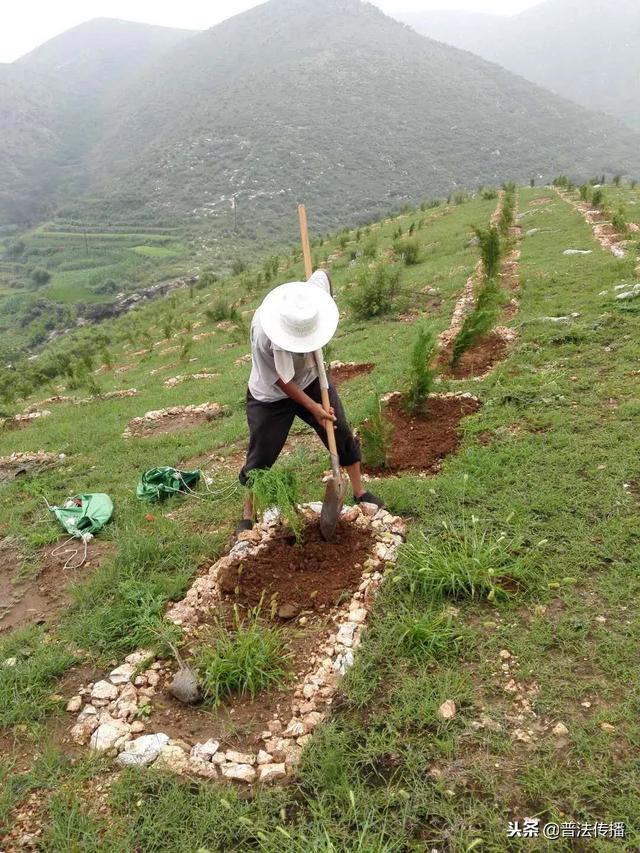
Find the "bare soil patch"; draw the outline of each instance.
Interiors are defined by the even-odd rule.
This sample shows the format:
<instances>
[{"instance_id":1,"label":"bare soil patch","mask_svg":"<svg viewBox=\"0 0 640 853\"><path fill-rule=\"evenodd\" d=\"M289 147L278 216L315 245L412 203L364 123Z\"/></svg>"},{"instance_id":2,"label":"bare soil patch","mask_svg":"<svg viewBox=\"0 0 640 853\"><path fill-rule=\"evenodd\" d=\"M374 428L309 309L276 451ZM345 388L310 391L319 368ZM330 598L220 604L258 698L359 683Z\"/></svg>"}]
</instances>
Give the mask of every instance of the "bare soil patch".
<instances>
[{"instance_id":1,"label":"bare soil patch","mask_svg":"<svg viewBox=\"0 0 640 853\"><path fill-rule=\"evenodd\" d=\"M328 543L323 540L317 523L307 525L304 530L302 544L296 544L293 533L284 533L271 541L266 548L239 566L227 568L220 576L220 585L223 592L245 609L256 607L262 600L264 608L268 610L272 603L278 619L283 622L295 618L303 609L314 612L340 605L358 588L363 570L363 564L372 549L371 532L340 520L334 542Z\"/></svg>"},{"instance_id":2,"label":"bare soil patch","mask_svg":"<svg viewBox=\"0 0 640 853\"><path fill-rule=\"evenodd\" d=\"M505 357L508 345L506 339L493 329L492 331L481 337L475 344L465 351L455 368L451 368L451 346L446 347L441 353L438 359L438 364L444 369L443 376L447 378L464 379L478 377L483 375Z\"/></svg>"},{"instance_id":3,"label":"bare soil patch","mask_svg":"<svg viewBox=\"0 0 640 853\"><path fill-rule=\"evenodd\" d=\"M95 570L104 558L115 550L112 542L94 541L89 544L86 563L79 569L63 568L71 553L52 554L59 545L50 545L40 551L32 577L18 578L24 559L16 543L7 542L0 549L0 633L35 623L54 623L69 601L68 585Z\"/></svg>"},{"instance_id":4,"label":"bare soil patch","mask_svg":"<svg viewBox=\"0 0 640 853\"><path fill-rule=\"evenodd\" d=\"M42 471L53 467L61 460L58 455L42 451L35 453L26 452L24 453L17 452L5 457L0 457L0 483L9 482L19 477L41 472Z\"/></svg>"},{"instance_id":5,"label":"bare soil patch","mask_svg":"<svg viewBox=\"0 0 640 853\"><path fill-rule=\"evenodd\" d=\"M471 395L435 395L429 398L425 414L414 416L407 415L402 408L400 395L395 395L389 402L386 408L386 414L393 427L393 433L387 469L368 469L368 473L382 474L403 471L416 471L436 473L440 470L442 458L458 450L461 439L460 423L463 418L478 411L480 407L479 401Z\"/></svg>"},{"instance_id":6,"label":"bare soil patch","mask_svg":"<svg viewBox=\"0 0 640 853\"><path fill-rule=\"evenodd\" d=\"M330 372L331 378L334 384L337 385L349 380L358 376L370 374L376 365L369 362L367 363L339 363L331 365Z\"/></svg>"}]
</instances>

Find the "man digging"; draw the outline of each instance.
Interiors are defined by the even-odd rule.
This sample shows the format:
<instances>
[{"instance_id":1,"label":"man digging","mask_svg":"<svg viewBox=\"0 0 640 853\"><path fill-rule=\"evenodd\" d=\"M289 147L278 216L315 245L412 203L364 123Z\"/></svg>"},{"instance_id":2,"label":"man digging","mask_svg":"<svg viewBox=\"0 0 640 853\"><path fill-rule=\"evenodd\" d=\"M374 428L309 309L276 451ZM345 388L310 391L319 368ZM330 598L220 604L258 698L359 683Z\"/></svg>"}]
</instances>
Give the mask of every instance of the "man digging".
<instances>
[{"instance_id":1,"label":"man digging","mask_svg":"<svg viewBox=\"0 0 640 853\"><path fill-rule=\"evenodd\" d=\"M329 395L331 406L328 411L322 406L320 384L313 352L323 348L332 338L339 322L339 312L331 293L331 284L326 271L317 270L306 283L294 282L281 285L268 294L254 315L251 331L252 368L248 386L246 407L249 430L249 444L246 462L239 475L240 482L246 486L251 470L270 468L280 455L296 415L311 426L327 447L326 422L333 422L340 465L347 471L356 503L368 502L383 507L382 500L370 492L365 491L362 484L360 447L351 430L335 388L330 382ZM254 521L253 501L250 493L245 500L243 518L238 525L237 531L252 529Z\"/></svg>"}]
</instances>

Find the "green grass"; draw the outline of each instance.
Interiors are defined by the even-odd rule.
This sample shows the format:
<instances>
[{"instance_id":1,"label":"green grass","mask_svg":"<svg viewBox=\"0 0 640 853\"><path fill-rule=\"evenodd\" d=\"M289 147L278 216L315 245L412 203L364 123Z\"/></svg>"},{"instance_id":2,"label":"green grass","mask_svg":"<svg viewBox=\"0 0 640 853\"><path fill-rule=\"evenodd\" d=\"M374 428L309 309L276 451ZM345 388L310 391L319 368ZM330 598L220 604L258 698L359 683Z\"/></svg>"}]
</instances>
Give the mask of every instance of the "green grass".
<instances>
[{"instance_id":1,"label":"green grass","mask_svg":"<svg viewBox=\"0 0 640 853\"><path fill-rule=\"evenodd\" d=\"M283 685L290 676L287 651L282 631L275 627L262 624L259 620L260 613L257 609L242 619L236 610L234 627L230 628L221 622L215 623L205 641L195 650L195 663L199 673L200 688L205 702L214 708L221 702L234 695L255 697L261 691Z\"/></svg>"},{"instance_id":2,"label":"green grass","mask_svg":"<svg viewBox=\"0 0 640 853\"><path fill-rule=\"evenodd\" d=\"M548 187L518 190L523 227L542 229L522 246L518 340L505 360L480 382L441 382L439 390L472 390L483 402L478 414L463 421L461 447L434 478L405 475L374 480L369 486L410 523L409 543L376 601L362 644L329 721L314 732L294 781L282 788L247 792L148 772L120 774L106 797L106 815L86 792L104 777L88 766L79 779L69 762L50 758L25 777L11 763L34 752L16 726L3 729L10 743L1 768L0 805L7 817L36 788L44 814L43 850L132 851L313 851L518 850L506 837L507 822L535 814L545 820L625 820L629 837L616 848L631 853L640 843L637 750L640 737L636 659L640 634L638 516L637 391L629 376L640 358L640 314L622 310L610 293L618 282L634 280L635 256L620 261L599 246L581 215L555 195L537 207L530 202L551 196ZM116 555L79 578L71 609L62 625L44 632L51 642L31 642L35 658L71 636L103 667L150 634L167 600L180 596L201 563L215 560L240 510L243 494L239 489L218 500L173 499L147 520L133 493L140 471L158 464L202 463L220 488L234 485L235 474L214 461L241 450L247 434L243 400L249 365L237 362L249 347L207 315L221 298L247 312L259 303L265 288L248 294L237 277L145 307L134 315L102 326L114 368L95 376L105 391L136 386L138 397L52 407L53 415L17 432L0 432L0 454L41 449L68 454L58 469L13 481L0 492L3 532L30 542L52 541L56 534L41 497L57 502L72 491L106 490L115 500L115 521L99 535L113 540ZM374 373L343 384L339 390L351 422L360 426L368 414L372 391L402 390L418 321L438 334L447 327L454 304L477 260L468 222L487 222L496 200L477 198L425 212L425 225L416 231L421 262L401 268L401 296L416 321L389 315L363 321L345 313L333 344L332 359L375 362ZM128 420L152 408L210 400L228 405L230 416L183 433L129 441L120 437ZM349 266L349 252L374 236L380 258L388 257L395 233L418 219L414 210L360 235L352 232L330 268L340 308L359 268ZM535 720L569 727L568 743L559 749L550 731L535 731L532 749L513 738L513 695L504 688L510 678L530 689ZM164 379L185 371L177 352L160 354L192 334L216 333L193 342L189 372L207 369L221 374L214 381L164 388ZM300 500L319 500L327 455L319 442L300 459ZM62 672L42 679L37 668L39 742L43 743L58 700L47 701L59 688ZM606 187L610 205L624 204L630 222L637 221L638 189ZM12 409L16 411L43 399L67 381L56 376ZM292 256L272 284L301 276L302 267ZM437 708L451 698L459 709L452 721L441 720ZM589 256L563 256L565 248L583 245L593 250ZM316 251L328 256L338 249L337 238L328 238ZM170 341L162 328L169 312L176 318ZM127 583L146 604L130 606ZM510 652L509 674L502 673L502 650ZM580 314L562 325L547 318ZM185 335L185 322L203 324ZM477 727L485 714L495 726ZM594 840L593 850L611 846Z\"/></svg>"}]
</instances>

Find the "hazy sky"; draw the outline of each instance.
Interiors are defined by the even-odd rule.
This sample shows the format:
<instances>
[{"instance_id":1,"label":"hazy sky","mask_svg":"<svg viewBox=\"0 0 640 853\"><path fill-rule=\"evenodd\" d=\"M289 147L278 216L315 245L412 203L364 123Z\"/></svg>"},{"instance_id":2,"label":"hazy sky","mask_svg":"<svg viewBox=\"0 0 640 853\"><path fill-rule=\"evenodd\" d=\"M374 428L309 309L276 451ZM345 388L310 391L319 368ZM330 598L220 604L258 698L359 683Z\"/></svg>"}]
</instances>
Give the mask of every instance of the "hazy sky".
<instances>
[{"instance_id":1,"label":"hazy sky","mask_svg":"<svg viewBox=\"0 0 640 853\"><path fill-rule=\"evenodd\" d=\"M50 38L78 24L95 17L108 17L192 29L205 29L233 15L257 5L256 0L197 0L117 0L12 0L5 0L0 16L0 62L10 62ZM375 4L391 15L402 10L443 9L461 9L509 14L534 5L541 0L376 0Z\"/></svg>"}]
</instances>

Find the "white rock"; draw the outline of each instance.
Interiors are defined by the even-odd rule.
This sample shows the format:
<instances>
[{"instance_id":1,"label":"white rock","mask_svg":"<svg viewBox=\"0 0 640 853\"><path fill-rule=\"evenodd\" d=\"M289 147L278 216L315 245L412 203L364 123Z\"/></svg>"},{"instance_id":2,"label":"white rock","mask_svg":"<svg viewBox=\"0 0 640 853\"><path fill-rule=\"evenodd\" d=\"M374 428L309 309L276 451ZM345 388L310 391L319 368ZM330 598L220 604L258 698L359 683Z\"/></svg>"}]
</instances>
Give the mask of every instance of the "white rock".
<instances>
[{"instance_id":1,"label":"white rock","mask_svg":"<svg viewBox=\"0 0 640 853\"><path fill-rule=\"evenodd\" d=\"M305 716L303 721L306 732L309 733L323 720L324 716L322 713L316 711L312 711Z\"/></svg>"},{"instance_id":2,"label":"white rock","mask_svg":"<svg viewBox=\"0 0 640 853\"><path fill-rule=\"evenodd\" d=\"M448 720L453 718L456 714L457 710L455 702L452 700L447 700L442 703L438 710L438 715L444 720Z\"/></svg>"},{"instance_id":3,"label":"white rock","mask_svg":"<svg viewBox=\"0 0 640 853\"><path fill-rule=\"evenodd\" d=\"M78 695L71 698L67 703L66 708L67 712L73 713L77 713L81 709L82 705L82 697Z\"/></svg>"},{"instance_id":4,"label":"white rock","mask_svg":"<svg viewBox=\"0 0 640 853\"><path fill-rule=\"evenodd\" d=\"M16 667L17 663L17 658L15 657L9 657L2 662L2 666L4 667L11 668Z\"/></svg>"},{"instance_id":5,"label":"white rock","mask_svg":"<svg viewBox=\"0 0 640 853\"><path fill-rule=\"evenodd\" d=\"M90 704L86 704L80 713L77 719L78 722L81 722L90 717L97 717L97 711L95 707Z\"/></svg>"},{"instance_id":6,"label":"white rock","mask_svg":"<svg viewBox=\"0 0 640 853\"><path fill-rule=\"evenodd\" d=\"M129 734L129 727L124 721L120 720L111 720L113 721L100 724L97 729L93 732L89 745L91 749L101 752L109 750L115 747L117 741L122 737Z\"/></svg>"},{"instance_id":7,"label":"white rock","mask_svg":"<svg viewBox=\"0 0 640 853\"><path fill-rule=\"evenodd\" d=\"M258 778L261 783L269 783L285 777L286 775L286 767L284 763L279 763L273 764L265 764L259 768L259 774Z\"/></svg>"},{"instance_id":8,"label":"white rock","mask_svg":"<svg viewBox=\"0 0 640 853\"><path fill-rule=\"evenodd\" d=\"M218 752L219 746L219 741L211 739L203 743L198 743L193 746L191 750L191 754L192 758L201 759L209 761Z\"/></svg>"},{"instance_id":9,"label":"white rock","mask_svg":"<svg viewBox=\"0 0 640 853\"><path fill-rule=\"evenodd\" d=\"M345 622L340 625L337 636L337 642L341 643L345 646L351 646L353 642L353 636L357 625L353 622Z\"/></svg>"},{"instance_id":10,"label":"white rock","mask_svg":"<svg viewBox=\"0 0 640 853\"><path fill-rule=\"evenodd\" d=\"M184 750L176 744L169 743L162 748L153 765L157 769L161 769L170 770L176 773L180 774L186 771L188 767L188 757Z\"/></svg>"},{"instance_id":11,"label":"white rock","mask_svg":"<svg viewBox=\"0 0 640 853\"><path fill-rule=\"evenodd\" d=\"M188 770L203 778L210 779L218 779L218 770L217 765L213 764L209 761L197 758L191 758L189 761Z\"/></svg>"},{"instance_id":12,"label":"white rock","mask_svg":"<svg viewBox=\"0 0 640 853\"><path fill-rule=\"evenodd\" d=\"M128 655L125 659L126 663L130 664L136 667L154 656L152 652L148 650L139 650Z\"/></svg>"},{"instance_id":13,"label":"white rock","mask_svg":"<svg viewBox=\"0 0 640 853\"><path fill-rule=\"evenodd\" d=\"M169 736L163 733L144 735L134 740L127 742L124 747L124 751L120 753L116 760L119 765L126 767L142 767L150 765L156 760L163 749L169 742Z\"/></svg>"},{"instance_id":14,"label":"white rock","mask_svg":"<svg viewBox=\"0 0 640 853\"><path fill-rule=\"evenodd\" d=\"M363 608L358 608L350 611L350 620L356 623L364 623L367 618L367 611Z\"/></svg>"},{"instance_id":15,"label":"white rock","mask_svg":"<svg viewBox=\"0 0 640 853\"><path fill-rule=\"evenodd\" d=\"M85 745L89 740L94 731L98 728L99 724L97 717L93 716L94 717L86 717L83 721L76 723L71 730L71 737L74 742L80 745Z\"/></svg>"},{"instance_id":16,"label":"white rock","mask_svg":"<svg viewBox=\"0 0 640 853\"><path fill-rule=\"evenodd\" d=\"M256 759L255 755L242 753L232 750L226 752L226 760L231 763L243 765L246 764L251 765L255 763Z\"/></svg>"},{"instance_id":17,"label":"white rock","mask_svg":"<svg viewBox=\"0 0 640 853\"><path fill-rule=\"evenodd\" d=\"M499 657L504 660L507 660L511 658L511 654L508 650L504 649L499 652Z\"/></svg>"},{"instance_id":18,"label":"white rock","mask_svg":"<svg viewBox=\"0 0 640 853\"><path fill-rule=\"evenodd\" d=\"M130 681L135 669L134 665L129 663L125 663L110 672L109 679L113 685L121 685L129 682Z\"/></svg>"},{"instance_id":19,"label":"white rock","mask_svg":"<svg viewBox=\"0 0 640 853\"><path fill-rule=\"evenodd\" d=\"M250 764L232 763L221 766L222 773L225 778L250 783L256 780L256 771Z\"/></svg>"},{"instance_id":20,"label":"white rock","mask_svg":"<svg viewBox=\"0 0 640 853\"><path fill-rule=\"evenodd\" d=\"M263 765L270 764L273 760L273 756L264 750L259 750L257 756L257 765Z\"/></svg>"},{"instance_id":21,"label":"white rock","mask_svg":"<svg viewBox=\"0 0 640 853\"><path fill-rule=\"evenodd\" d=\"M306 729L303 721L302 721L297 718L292 718L282 736L285 738L297 737L306 733Z\"/></svg>"},{"instance_id":22,"label":"white rock","mask_svg":"<svg viewBox=\"0 0 640 853\"><path fill-rule=\"evenodd\" d=\"M559 721L552 730L552 733L556 736L563 737L569 734L569 731L565 724Z\"/></svg>"},{"instance_id":23,"label":"white rock","mask_svg":"<svg viewBox=\"0 0 640 853\"><path fill-rule=\"evenodd\" d=\"M308 683L303 686L303 695L305 699L312 699L316 694L318 689L316 685Z\"/></svg>"},{"instance_id":24,"label":"white rock","mask_svg":"<svg viewBox=\"0 0 640 853\"><path fill-rule=\"evenodd\" d=\"M115 699L118 697L118 691L116 687L105 679L94 684L91 695L92 699L96 699L102 701L107 700L107 701Z\"/></svg>"}]
</instances>

